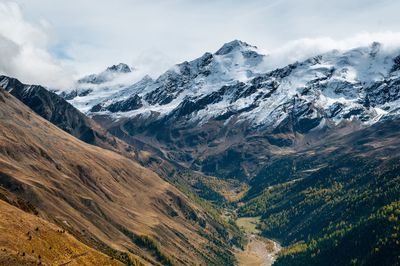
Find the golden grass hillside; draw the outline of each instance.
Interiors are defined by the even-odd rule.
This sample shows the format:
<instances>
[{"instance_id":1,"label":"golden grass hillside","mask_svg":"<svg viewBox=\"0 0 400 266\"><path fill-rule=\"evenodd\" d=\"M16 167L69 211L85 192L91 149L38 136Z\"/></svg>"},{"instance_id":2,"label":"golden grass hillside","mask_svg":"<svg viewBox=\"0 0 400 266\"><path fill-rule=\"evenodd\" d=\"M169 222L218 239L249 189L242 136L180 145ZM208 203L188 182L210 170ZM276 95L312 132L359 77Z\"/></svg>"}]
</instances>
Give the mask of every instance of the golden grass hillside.
<instances>
[{"instance_id":1,"label":"golden grass hillside","mask_svg":"<svg viewBox=\"0 0 400 266\"><path fill-rule=\"evenodd\" d=\"M42 219L34 215L25 212L1 200L0 201L0 265L36 265L40 263L43 265L77 265L82 266L89 265L123 265L122 263L91 248L83 244L61 228Z\"/></svg>"}]
</instances>

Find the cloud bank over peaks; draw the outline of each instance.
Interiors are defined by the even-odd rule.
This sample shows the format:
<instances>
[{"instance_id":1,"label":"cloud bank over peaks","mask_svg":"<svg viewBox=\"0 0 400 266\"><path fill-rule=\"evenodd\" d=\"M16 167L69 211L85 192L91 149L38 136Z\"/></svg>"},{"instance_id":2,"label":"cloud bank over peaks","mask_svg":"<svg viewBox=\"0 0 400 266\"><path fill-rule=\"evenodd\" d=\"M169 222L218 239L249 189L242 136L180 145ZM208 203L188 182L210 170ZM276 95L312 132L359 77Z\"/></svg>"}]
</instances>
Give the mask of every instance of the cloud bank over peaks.
<instances>
[{"instance_id":1,"label":"cloud bank over peaks","mask_svg":"<svg viewBox=\"0 0 400 266\"><path fill-rule=\"evenodd\" d=\"M10 2L0 2L0 73L10 76L16 77L27 83L35 84L39 84L52 87L66 88L73 85L73 72L70 68L63 66L63 62L56 59L48 52L49 38L46 32L49 27L48 23L42 19L37 25L27 22L24 18L18 4Z\"/></svg>"},{"instance_id":2,"label":"cloud bank over peaks","mask_svg":"<svg viewBox=\"0 0 400 266\"><path fill-rule=\"evenodd\" d=\"M270 70L288 65L297 61L302 61L314 56L322 54L334 50L345 51L356 48L369 46L375 42L380 42L382 51L391 52L400 48L400 32L396 32L386 31L388 32L372 33L365 32L363 33L357 34L351 37L342 39L335 39L330 37L310 38L304 38L291 41L281 47L269 50L262 50L263 53L267 55L265 62L265 68Z\"/></svg>"},{"instance_id":3,"label":"cloud bank over peaks","mask_svg":"<svg viewBox=\"0 0 400 266\"><path fill-rule=\"evenodd\" d=\"M318 14L309 21L308 13L299 12L299 3L292 1L274 1L273 6L262 1L238 2L233 4L227 1L220 1L203 3L192 1L185 3L178 1L138 1L118 0L119 4L89 0L83 2L74 1L58 1L56 6L51 0L32 1L28 0L17 0L10 2L0 0L0 73L18 78L25 83L40 84L60 90L70 90L76 88L76 81L84 76L102 71L108 66L121 62L133 67L135 71L117 78L102 86L117 85L130 85L140 80L146 75L156 78L167 70L184 61L191 61L207 52L216 53L224 43L237 39L259 47L258 52L266 56L261 69L268 71L336 49L343 51L362 46L370 46L374 41L382 43L381 49L389 50L400 47L400 31L395 27L398 23L397 8L400 4L394 1L385 1L385 4L372 1L367 5L361 0L350 5L358 8L354 10L349 9L348 1L341 0L342 5L333 5L340 9L333 12L330 6L325 8L325 13ZM309 0L303 11L311 12L313 6L326 6L317 1ZM165 12L173 14L166 19L159 20ZM108 16L111 11L119 16ZM386 19L381 22L375 20L382 17ZM372 11L376 19L371 21ZM361 32L365 28L371 32ZM351 14L343 13L347 9ZM360 6L364 12L359 12Z\"/></svg>"}]
</instances>

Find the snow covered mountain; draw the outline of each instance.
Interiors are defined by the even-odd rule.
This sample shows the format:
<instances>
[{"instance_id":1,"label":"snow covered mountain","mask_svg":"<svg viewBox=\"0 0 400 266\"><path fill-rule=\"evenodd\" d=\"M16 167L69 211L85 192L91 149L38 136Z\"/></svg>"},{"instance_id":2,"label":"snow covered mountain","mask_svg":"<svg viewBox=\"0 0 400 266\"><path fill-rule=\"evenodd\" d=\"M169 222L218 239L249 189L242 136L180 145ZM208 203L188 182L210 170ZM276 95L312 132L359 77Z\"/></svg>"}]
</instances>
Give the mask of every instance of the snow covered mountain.
<instances>
[{"instance_id":1,"label":"snow covered mountain","mask_svg":"<svg viewBox=\"0 0 400 266\"><path fill-rule=\"evenodd\" d=\"M89 75L77 80L75 89L59 91L55 90L54 92L58 94L67 100L77 108L83 112L87 112L90 108L89 107L105 99L119 91L121 88L125 86L126 80L136 70L123 63L119 63L119 64L111 66L99 73Z\"/></svg>"},{"instance_id":2,"label":"snow covered mountain","mask_svg":"<svg viewBox=\"0 0 400 266\"><path fill-rule=\"evenodd\" d=\"M194 122L205 122L211 119L234 118L238 121L248 121L253 126L277 126L288 117L289 111L297 113L299 118L307 118L312 123L302 130L310 129L330 120L337 123L345 119L358 119L365 123L373 123L386 115L397 114L399 93L398 84L399 73L398 68L399 59L394 52L390 53L383 51L379 43L345 52L334 51L311 58L303 62L297 62L280 69L273 70L265 73L268 57L257 52L257 48L236 40L226 44L213 54L207 53L195 60L178 64L154 80L147 76L140 81L130 86L120 87L112 89L106 86L101 94L82 92L75 97L67 96L71 103L90 115L107 114L115 118L154 114L161 117L179 113ZM113 68L122 69L123 73L131 71L128 66L120 64L112 67L98 75L91 75L80 80L80 83L102 83ZM105 96L104 91L110 91Z\"/></svg>"},{"instance_id":3,"label":"snow covered mountain","mask_svg":"<svg viewBox=\"0 0 400 266\"><path fill-rule=\"evenodd\" d=\"M273 70L268 70L268 56L260 53L257 48L241 41L236 40L224 45L215 53L206 53L197 59L174 66L156 79L147 76L132 85L109 88L105 87L101 93L97 94L93 91L87 94L78 95L68 101L92 117L114 134L130 143L143 142L158 147L174 161L182 162L207 173L233 177L233 173L242 177L248 176L257 169L257 164L243 165L253 161L262 162L268 160L272 153L280 153L281 149L292 148L314 141L310 136L324 137L329 133L336 134L344 128L348 130L369 126L380 120L400 115L400 50L387 50L378 43L346 51L333 51L323 54Z\"/></svg>"},{"instance_id":4,"label":"snow covered mountain","mask_svg":"<svg viewBox=\"0 0 400 266\"><path fill-rule=\"evenodd\" d=\"M257 48L240 41L236 40L226 44L214 54L206 53L199 58L189 62L184 62L173 67L163 74L158 79L154 80L147 76L135 84L121 88L116 92L109 87L108 91L114 91L115 94L110 93L105 100L102 92L95 95L91 92L77 95L79 99L69 98L69 100L78 107L82 104L86 107L80 109L85 112L90 111L94 113L91 109L104 111L107 110L108 106L130 98L140 96L143 105L146 110L159 111L164 113L175 108L187 96L192 96L207 93L219 89L222 85L232 84L238 81L245 81L263 72L262 65L265 56L257 53ZM84 80L97 81L102 74L96 75L91 75L80 80L80 84ZM92 101L96 96L104 101ZM135 105L125 112L137 109ZM95 107L96 103L101 105Z\"/></svg>"},{"instance_id":5,"label":"snow covered mountain","mask_svg":"<svg viewBox=\"0 0 400 266\"><path fill-rule=\"evenodd\" d=\"M131 72L131 68L127 65L123 63L119 63L119 64L108 67L107 69L102 72L98 74L92 74L84 77L79 80L78 79L78 83L82 83L99 84L109 81L113 79L118 75Z\"/></svg>"}]
</instances>

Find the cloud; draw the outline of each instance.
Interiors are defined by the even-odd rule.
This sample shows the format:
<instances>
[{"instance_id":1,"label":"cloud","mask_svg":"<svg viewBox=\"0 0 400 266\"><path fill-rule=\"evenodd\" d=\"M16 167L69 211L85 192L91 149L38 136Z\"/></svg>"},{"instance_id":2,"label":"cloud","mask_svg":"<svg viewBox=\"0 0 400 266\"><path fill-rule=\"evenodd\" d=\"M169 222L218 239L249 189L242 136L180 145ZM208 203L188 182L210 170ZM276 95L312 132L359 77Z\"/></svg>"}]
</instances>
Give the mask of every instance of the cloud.
<instances>
[{"instance_id":1,"label":"cloud","mask_svg":"<svg viewBox=\"0 0 400 266\"><path fill-rule=\"evenodd\" d=\"M343 49L368 45L374 41L385 40L389 43L398 39L398 33L400 1L390 0L375 1L371 0L339 0L335 1L305 0L251 0L247 1L231 0L200 1L190 0L120 0L108 1L86 0L59 0L56 5L53 0L14 0L14 3L0 4L0 72L15 76L26 82L65 87L70 86L71 80L87 74L100 72L110 65L123 62L135 67L138 71L133 79L145 74L155 77L175 64L201 56L205 52L214 52L226 42L237 38L264 49L269 56L270 67L280 66L334 49Z\"/></svg>"},{"instance_id":2,"label":"cloud","mask_svg":"<svg viewBox=\"0 0 400 266\"><path fill-rule=\"evenodd\" d=\"M330 37L310 38L306 38L290 41L286 44L274 49L263 52L268 55L266 62L266 67L269 69L273 69L278 67L282 67L288 64L307 59L314 56L334 50L346 51L355 48L369 46L374 42L378 42L382 44L382 49L385 51L390 52L394 50L398 51L400 47L400 32L389 32L370 33L366 32L355 35L349 38L339 39L335 39Z\"/></svg>"},{"instance_id":3,"label":"cloud","mask_svg":"<svg viewBox=\"0 0 400 266\"><path fill-rule=\"evenodd\" d=\"M64 88L72 85L72 71L63 67L63 63L54 59L51 54L47 51L49 40L45 30L49 25L44 20L40 21L40 25L34 25L26 21L23 16L19 5L11 2L5 3L0 2L0 73L6 75L19 78L24 82L34 84L40 84L52 87L60 87Z\"/></svg>"}]
</instances>

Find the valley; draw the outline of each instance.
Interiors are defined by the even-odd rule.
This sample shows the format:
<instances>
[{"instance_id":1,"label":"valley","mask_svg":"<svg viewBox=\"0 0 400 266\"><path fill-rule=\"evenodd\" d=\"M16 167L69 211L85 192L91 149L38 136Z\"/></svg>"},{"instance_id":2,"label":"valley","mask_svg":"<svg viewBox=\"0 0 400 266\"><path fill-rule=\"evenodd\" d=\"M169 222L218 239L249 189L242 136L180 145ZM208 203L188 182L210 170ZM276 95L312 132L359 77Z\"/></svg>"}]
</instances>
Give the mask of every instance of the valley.
<instances>
[{"instance_id":1,"label":"valley","mask_svg":"<svg viewBox=\"0 0 400 266\"><path fill-rule=\"evenodd\" d=\"M29 85L7 76L0 77L0 210L5 218L0 227L2 235L6 236L6 228L13 228L10 234L0 240L0 262L36 263L89 265L94 261L99 265L158 265L329 266L334 265L397 266L399 261L400 195L400 49L387 49L378 43L342 51L335 50L275 69L267 69L265 60L269 59L256 47L235 39L212 53L207 52L196 59L177 64L155 78L147 76L132 84L118 83L136 70L123 63L111 66L99 73L81 77L70 90L49 89L39 85ZM35 224L40 224L40 234L34 232L34 241L26 240ZM40 257L26 253L31 249L40 250ZM69 251L62 251L57 242L65 243ZM25 221L20 228L12 226L19 220ZM16 246L11 241L13 235L19 238ZM54 250L42 249L50 244Z\"/></svg>"}]
</instances>

